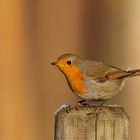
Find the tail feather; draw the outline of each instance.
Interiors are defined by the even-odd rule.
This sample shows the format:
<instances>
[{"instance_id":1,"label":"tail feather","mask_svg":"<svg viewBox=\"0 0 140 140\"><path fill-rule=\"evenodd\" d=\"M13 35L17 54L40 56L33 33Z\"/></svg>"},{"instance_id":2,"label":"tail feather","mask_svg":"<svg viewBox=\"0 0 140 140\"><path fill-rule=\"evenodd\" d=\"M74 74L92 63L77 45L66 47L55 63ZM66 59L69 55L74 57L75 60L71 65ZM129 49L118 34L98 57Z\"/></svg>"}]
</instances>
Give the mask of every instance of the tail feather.
<instances>
[{"instance_id":1,"label":"tail feather","mask_svg":"<svg viewBox=\"0 0 140 140\"><path fill-rule=\"evenodd\" d=\"M126 77L131 77L140 76L140 69L135 69L137 70L130 70L126 72L130 73L131 74Z\"/></svg>"},{"instance_id":2,"label":"tail feather","mask_svg":"<svg viewBox=\"0 0 140 140\"><path fill-rule=\"evenodd\" d=\"M118 70L110 72L107 73L104 78L107 78L104 80L110 79L110 80L123 78L127 78L131 77L140 76L140 69L135 69L137 70L127 70L129 71Z\"/></svg>"}]
</instances>

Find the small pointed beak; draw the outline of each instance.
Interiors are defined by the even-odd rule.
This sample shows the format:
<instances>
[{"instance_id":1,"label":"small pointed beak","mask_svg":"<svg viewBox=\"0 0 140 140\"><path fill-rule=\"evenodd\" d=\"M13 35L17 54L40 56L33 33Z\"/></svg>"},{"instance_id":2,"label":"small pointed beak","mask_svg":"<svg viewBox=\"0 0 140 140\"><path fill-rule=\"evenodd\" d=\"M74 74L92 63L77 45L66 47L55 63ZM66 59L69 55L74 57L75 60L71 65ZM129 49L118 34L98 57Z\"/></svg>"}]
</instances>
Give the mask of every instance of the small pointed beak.
<instances>
[{"instance_id":1,"label":"small pointed beak","mask_svg":"<svg viewBox=\"0 0 140 140\"><path fill-rule=\"evenodd\" d=\"M51 65L56 65L58 63L56 62L52 62Z\"/></svg>"}]
</instances>

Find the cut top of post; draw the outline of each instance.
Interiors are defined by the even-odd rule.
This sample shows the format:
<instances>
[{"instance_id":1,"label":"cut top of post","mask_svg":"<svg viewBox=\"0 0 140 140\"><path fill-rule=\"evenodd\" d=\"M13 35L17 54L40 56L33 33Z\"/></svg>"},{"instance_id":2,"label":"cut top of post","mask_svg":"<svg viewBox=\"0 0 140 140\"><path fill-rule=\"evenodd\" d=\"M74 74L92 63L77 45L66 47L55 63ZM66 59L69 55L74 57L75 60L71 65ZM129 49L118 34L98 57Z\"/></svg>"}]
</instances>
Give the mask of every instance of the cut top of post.
<instances>
[{"instance_id":1,"label":"cut top of post","mask_svg":"<svg viewBox=\"0 0 140 140\"><path fill-rule=\"evenodd\" d=\"M63 105L60 109L58 109L55 115L55 140L129 140L129 118L127 114L123 108L117 105L104 105L102 110L96 115L88 115L94 112L98 106L96 105L85 106L81 105L76 108L74 108L70 106Z\"/></svg>"}]
</instances>

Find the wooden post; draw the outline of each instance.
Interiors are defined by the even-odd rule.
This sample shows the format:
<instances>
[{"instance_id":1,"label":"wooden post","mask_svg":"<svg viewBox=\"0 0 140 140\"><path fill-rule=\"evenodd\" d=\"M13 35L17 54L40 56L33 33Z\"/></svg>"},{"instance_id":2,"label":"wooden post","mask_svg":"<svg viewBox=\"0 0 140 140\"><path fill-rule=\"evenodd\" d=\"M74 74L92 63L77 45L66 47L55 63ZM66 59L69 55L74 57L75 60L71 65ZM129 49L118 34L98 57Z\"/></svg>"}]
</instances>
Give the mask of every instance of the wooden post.
<instances>
[{"instance_id":1,"label":"wooden post","mask_svg":"<svg viewBox=\"0 0 140 140\"><path fill-rule=\"evenodd\" d=\"M56 112L55 121L55 140L129 140L129 118L128 116L122 107L115 105L105 105L101 111L97 116L95 114L90 120L89 118L90 116L86 114L93 112L97 107L97 105L85 106L80 106L76 109L69 106L64 105Z\"/></svg>"}]
</instances>

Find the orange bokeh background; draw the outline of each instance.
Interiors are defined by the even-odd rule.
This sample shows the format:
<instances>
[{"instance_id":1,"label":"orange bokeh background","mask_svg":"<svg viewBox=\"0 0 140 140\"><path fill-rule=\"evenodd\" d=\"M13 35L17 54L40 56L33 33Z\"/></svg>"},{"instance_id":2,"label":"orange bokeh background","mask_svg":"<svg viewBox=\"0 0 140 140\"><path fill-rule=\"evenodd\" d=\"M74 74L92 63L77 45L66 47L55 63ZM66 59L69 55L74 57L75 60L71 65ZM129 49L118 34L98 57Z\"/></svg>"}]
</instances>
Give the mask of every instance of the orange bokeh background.
<instances>
[{"instance_id":1,"label":"orange bokeh background","mask_svg":"<svg viewBox=\"0 0 140 140\"><path fill-rule=\"evenodd\" d=\"M0 140L52 140L54 133L54 112L64 103L70 104L79 100L77 97L73 95L69 88L63 75L54 67L49 64L60 55L67 52L71 52L86 58L98 60L125 69L129 67L136 68L140 68L140 13L140 1L136 0L131 1L129 0L117 0L113 1L109 0L94 1L74 0L67 1L63 0L58 1L56 0L37 0L33 1L29 0L1 0L0 3L0 84ZM124 89L115 98L111 100L111 104L118 104L124 107L130 116L131 128L131 139L135 140L139 140L140 120L140 108L138 110L140 97L140 77L129 79Z\"/></svg>"}]
</instances>

